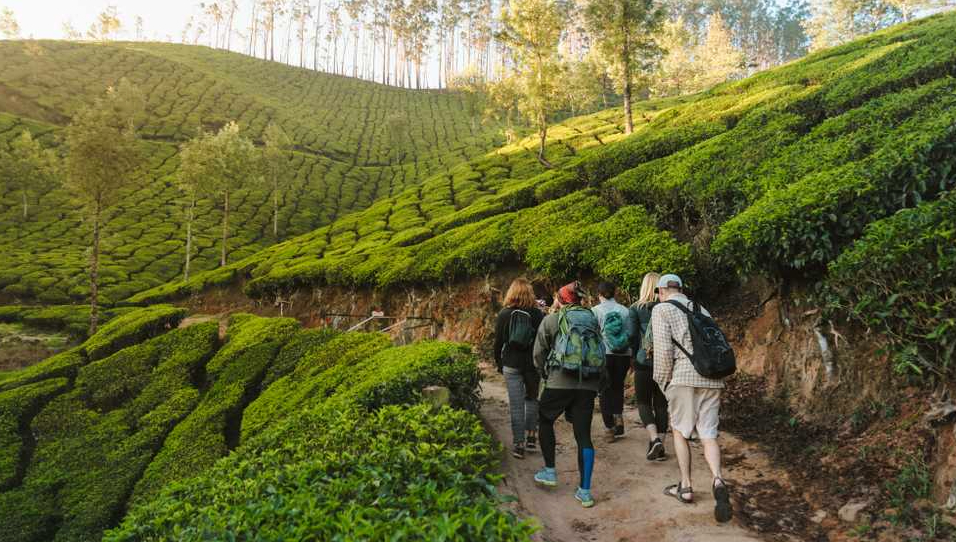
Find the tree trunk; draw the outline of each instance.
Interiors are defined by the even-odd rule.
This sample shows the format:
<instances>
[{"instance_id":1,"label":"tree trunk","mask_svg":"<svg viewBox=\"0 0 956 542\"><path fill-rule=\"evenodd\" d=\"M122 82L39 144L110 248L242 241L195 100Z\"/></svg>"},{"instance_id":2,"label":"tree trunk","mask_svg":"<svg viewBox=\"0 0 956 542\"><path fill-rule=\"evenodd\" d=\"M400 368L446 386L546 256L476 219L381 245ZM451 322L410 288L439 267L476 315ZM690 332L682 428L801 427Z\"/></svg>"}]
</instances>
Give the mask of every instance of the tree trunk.
<instances>
[{"instance_id":1,"label":"tree trunk","mask_svg":"<svg viewBox=\"0 0 956 542\"><path fill-rule=\"evenodd\" d=\"M192 223L194 218L195 200L194 197L191 201L187 217L186 246L184 273L184 282L189 280L189 274L191 261L192 239Z\"/></svg>"},{"instance_id":2,"label":"tree trunk","mask_svg":"<svg viewBox=\"0 0 956 542\"><path fill-rule=\"evenodd\" d=\"M90 265L90 278L91 282L90 299L90 324L89 335L91 336L96 333L98 326L98 278L100 234L100 223L101 209L98 202L94 210L93 221L93 235Z\"/></svg>"},{"instance_id":3,"label":"tree trunk","mask_svg":"<svg viewBox=\"0 0 956 542\"><path fill-rule=\"evenodd\" d=\"M273 187L273 207L274 205L273 229L274 237L278 238L278 183L274 178Z\"/></svg>"},{"instance_id":4,"label":"tree trunk","mask_svg":"<svg viewBox=\"0 0 956 542\"><path fill-rule=\"evenodd\" d=\"M28 217L28 198L27 191L23 189L22 194L23 216L23 220L26 221Z\"/></svg>"},{"instance_id":5,"label":"tree trunk","mask_svg":"<svg viewBox=\"0 0 956 542\"><path fill-rule=\"evenodd\" d=\"M229 194L226 190L224 198L224 208L222 228L221 255L221 266L225 266L227 259L227 249L228 229L229 207Z\"/></svg>"},{"instance_id":6,"label":"tree trunk","mask_svg":"<svg viewBox=\"0 0 956 542\"><path fill-rule=\"evenodd\" d=\"M553 166L546 158L545 151L547 132L547 126L544 114L543 113L539 115L539 149L538 158L539 162L547 168L552 168Z\"/></svg>"},{"instance_id":7,"label":"tree trunk","mask_svg":"<svg viewBox=\"0 0 956 542\"><path fill-rule=\"evenodd\" d=\"M625 134L633 134L633 126L632 109L631 98L632 90L629 76L625 75L626 78L624 86L624 96L625 130Z\"/></svg>"},{"instance_id":8,"label":"tree trunk","mask_svg":"<svg viewBox=\"0 0 956 542\"><path fill-rule=\"evenodd\" d=\"M269 56L269 61L275 61L274 57L275 49L274 51L275 39L275 9L273 8L270 12L270 25L268 31L270 40L269 49L270 47Z\"/></svg>"}]
</instances>

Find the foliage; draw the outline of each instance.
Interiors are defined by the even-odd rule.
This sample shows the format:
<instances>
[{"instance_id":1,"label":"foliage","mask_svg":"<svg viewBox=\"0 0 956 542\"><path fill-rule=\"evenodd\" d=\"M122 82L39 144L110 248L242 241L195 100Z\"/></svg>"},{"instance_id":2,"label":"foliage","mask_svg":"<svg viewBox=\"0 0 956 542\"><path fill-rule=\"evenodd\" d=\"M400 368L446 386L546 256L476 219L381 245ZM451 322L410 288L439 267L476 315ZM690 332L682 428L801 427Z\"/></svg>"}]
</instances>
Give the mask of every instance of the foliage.
<instances>
[{"instance_id":1,"label":"foliage","mask_svg":"<svg viewBox=\"0 0 956 542\"><path fill-rule=\"evenodd\" d=\"M187 483L173 486L150 504L135 508L118 528L106 534L105 541L158 540L173 536L183 541L230 537L269 540L299 539L307 534L317 539L408 540L526 540L533 528L498 509L488 472L495 459L493 442L474 415L448 409L434 412L424 405L409 408L392 406L370 413L350 408L319 406L307 409L255 439L206 474Z\"/></svg>"},{"instance_id":2,"label":"foliage","mask_svg":"<svg viewBox=\"0 0 956 542\"><path fill-rule=\"evenodd\" d=\"M666 8L649 0L591 0L584 9L585 22L591 35L599 38L594 41L593 46L610 66L614 79L624 98L626 134L633 133L633 121L631 107L632 96L647 85L647 77L659 60L661 50L655 39L655 34L659 29L666 15Z\"/></svg>"},{"instance_id":3,"label":"foliage","mask_svg":"<svg viewBox=\"0 0 956 542\"><path fill-rule=\"evenodd\" d=\"M75 338L86 339L89 328L89 307L78 305L54 305L50 306L0 306L0 322L20 322L33 328L52 331L63 331ZM105 322L117 316L135 310L135 307L119 307L102 311L100 321Z\"/></svg>"},{"instance_id":4,"label":"foliage","mask_svg":"<svg viewBox=\"0 0 956 542\"><path fill-rule=\"evenodd\" d=\"M121 516L133 486L169 432L196 404L200 392L191 384L195 373L215 347L218 331L214 322L172 332L125 349L80 369L73 384L46 404L30 423L30 431L36 438L35 448L20 485L0 494L0 512L4 517L15 518L0 535L0 540L93 540Z\"/></svg>"},{"instance_id":5,"label":"foliage","mask_svg":"<svg viewBox=\"0 0 956 542\"><path fill-rule=\"evenodd\" d=\"M127 312L103 325L97 333L89 338L82 346L87 358L92 361L102 358L130 345L140 342L148 338L159 334L177 325L187 314L186 309L165 305L155 305Z\"/></svg>"},{"instance_id":6,"label":"foliage","mask_svg":"<svg viewBox=\"0 0 956 542\"><path fill-rule=\"evenodd\" d=\"M117 42L94 43L34 40L0 42L0 56L5 58L0 83L18 98L0 105L0 154L26 129L45 148L65 156L64 129L72 117L123 76L146 92L145 114L136 125L142 166L128 187L119 191L101 247L100 293L104 303L114 303L182 276L185 236L181 200L186 200L176 185L181 145L199 130L215 133L231 119L238 123L243 134L259 144L270 121L281 128L293 142L286 185L279 197L278 228L280 239L305 234L355 210L365 209L382 197L393 196L450 167L491 150L499 139L497 122L473 126L461 96L454 93L416 92L262 62L233 53L174 44ZM84 222L70 193L60 185L30 196L29 221L22 227L22 195L0 182L0 248L6 256L0 264L0 288L4 298L14 302L62 304L86 300L90 294L87 275L89 222ZM240 260L277 241L270 231L275 223L273 190L264 182L243 187L230 198L230 259ZM221 202L201 197L196 201L190 274L214 270L220 261ZM383 118L396 111L406 119L402 146L391 146Z\"/></svg>"},{"instance_id":7,"label":"foliage","mask_svg":"<svg viewBox=\"0 0 956 542\"><path fill-rule=\"evenodd\" d=\"M889 337L895 349L896 367L902 371L928 372L951 379L956 358L956 253L956 193L949 192L937 201L923 204L870 224L861 238L829 265L826 292L831 312L848 314L868 327L879 330Z\"/></svg>"},{"instance_id":8,"label":"foliage","mask_svg":"<svg viewBox=\"0 0 956 542\"><path fill-rule=\"evenodd\" d=\"M0 534L0 540L91 540L118 523L132 506L128 519L108 537L132 536L138 539L189 538L192 527L178 522L211 520L194 536L219 537L217 528L236 533L246 518L279 537L305 531L330 536L392 537L398 528L413 538L424 539L444 528L449 536L525 539L532 528L500 509L489 473L498 451L474 414L422 406L394 407L419 403L423 386L438 385L449 387L454 407L477 409L478 362L467 346L433 341L393 348L386 335L299 329L295 319L232 316L221 348L218 322L212 321L181 328L129 346L75 369L73 380L48 378L32 385L21 380L0 393L0 462L5 481L0 488L0 514L12 518ZM21 460L22 435L26 426L37 439L34 453ZM200 498L206 519L176 512L182 505L195 509L192 497ZM277 484L274 476L286 477L293 472L302 483ZM208 500L200 487L212 490L225 500ZM141 523L142 514L157 514L165 519ZM261 502L262 508L244 506L240 502ZM343 498L351 503L349 511L338 506ZM229 516L240 522L215 525ZM262 500L262 490L278 500ZM301 507L304 498L318 507Z\"/></svg>"},{"instance_id":9,"label":"foliage","mask_svg":"<svg viewBox=\"0 0 956 542\"><path fill-rule=\"evenodd\" d=\"M546 142L549 115L556 107L559 97L557 86L560 72L558 53L559 38L566 22L563 8L554 0L510 0L501 17L502 30L498 36L510 50L515 63L516 86L519 90L518 108L528 121L537 128L539 135L538 157L546 166L550 164L545 157Z\"/></svg>"},{"instance_id":10,"label":"foliage","mask_svg":"<svg viewBox=\"0 0 956 542\"><path fill-rule=\"evenodd\" d=\"M46 401L66 388L68 381L62 377L23 386L0 393L0 490L8 488L15 484L22 460L23 444L21 434L32 418Z\"/></svg>"},{"instance_id":11,"label":"foliage","mask_svg":"<svg viewBox=\"0 0 956 542\"><path fill-rule=\"evenodd\" d=\"M52 149L43 149L39 142L35 140L29 130L23 130L20 136L10 143L10 152L0 152L0 178L5 184L6 192L20 192L23 209L23 221L28 219L28 207L31 199L37 199L52 189L59 166L59 159Z\"/></svg>"}]
</instances>

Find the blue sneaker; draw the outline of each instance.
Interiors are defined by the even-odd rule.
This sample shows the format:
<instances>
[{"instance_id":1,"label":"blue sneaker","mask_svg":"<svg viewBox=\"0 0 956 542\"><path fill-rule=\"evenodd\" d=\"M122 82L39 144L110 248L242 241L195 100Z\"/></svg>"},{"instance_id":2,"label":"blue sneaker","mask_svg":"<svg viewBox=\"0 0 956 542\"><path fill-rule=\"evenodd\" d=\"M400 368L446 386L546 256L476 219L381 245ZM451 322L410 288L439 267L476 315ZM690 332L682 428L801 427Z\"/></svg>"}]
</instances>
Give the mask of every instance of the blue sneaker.
<instances>
[{"instance_id":1,"label":"blue sneaker","mask_svg":"<svg viewBox=\"0 0 956 542\"><path fill-rule=\"evenodd\" d=\"M544 467L535 474L534 479L537 483L548 486L556 486L557 484L556 470L553 468Z\"/></svg>"},{"instance_id":2,"label":"blue sneaker","mask_svg":"<svg viewBox=\"0 0 956 542\"><path fill-rule=\"evenodd\" d=\"M581 502L582 506L586 508L594 507L595 502L592 495L590 490L578 488L575 494L575 499Z\"/></svg>"}]
</instances>

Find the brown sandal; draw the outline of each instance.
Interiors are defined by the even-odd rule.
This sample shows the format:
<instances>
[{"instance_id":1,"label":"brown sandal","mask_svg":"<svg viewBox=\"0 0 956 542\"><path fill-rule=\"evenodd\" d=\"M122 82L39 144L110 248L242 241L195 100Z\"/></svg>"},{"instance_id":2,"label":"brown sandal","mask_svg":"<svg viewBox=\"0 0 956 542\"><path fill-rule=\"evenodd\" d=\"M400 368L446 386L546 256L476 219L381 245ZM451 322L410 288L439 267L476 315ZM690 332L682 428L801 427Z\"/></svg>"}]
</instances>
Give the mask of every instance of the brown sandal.
<instances>
[{"instance_id":1,"label":"brown sandal","mask_svg":"<svg viewBox=\"0 0 956 542\"><path fill-rule=\"evenodd\" d=\"M693 504L693 497L689 498L684 497L688 494L693 494L693 489L690 487L682 487L681 483L665 486L663 493L668 496L672 497L684 504Z\"/></svg>"}]
</instances>

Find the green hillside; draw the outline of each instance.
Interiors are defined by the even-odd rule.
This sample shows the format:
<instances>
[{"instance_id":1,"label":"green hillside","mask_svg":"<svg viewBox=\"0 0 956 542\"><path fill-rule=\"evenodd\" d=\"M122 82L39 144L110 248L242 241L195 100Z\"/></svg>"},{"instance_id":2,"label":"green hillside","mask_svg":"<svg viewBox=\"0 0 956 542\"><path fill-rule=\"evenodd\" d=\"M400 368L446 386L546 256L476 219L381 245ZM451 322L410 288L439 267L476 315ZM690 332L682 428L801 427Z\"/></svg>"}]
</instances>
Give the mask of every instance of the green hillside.
<instances>
[{"instance_id":1,"label":"green hillside","mask_svg":"<svg viewBox=\"0 0 956 542\"><path fill-rule=\"evenodd\" d=\"M511 540L525 539L531 528L495 506L498 501L488 487L497 449L476 418L478 368L469 346L431 341L395 348L385 335L302 329L294 319L233 315L222 340L215 320L177 329L185 310L159 305L120 314L80 346L24 370L0 373L0 517L5 518L0 541L91 541L129 516L107 540L211 540L254 529L272 539L295 539L300 532L335 534L345 521L360 539L390 539L398 531L408 539L432 539L429 533L439 532L450 538ZM452 408L434 411L418 404L423 386L444 385L451 390ZM186 485L172 484L198 476Z\"/></svg>"},{"instance_id":2,"label":"green hillside","mask_svg":"<svg viewBox=\"0 0 956 542\"><path fill-rule=\"evenodd\" d=\"M293 178L280 198L279 237L285 238L309 232L349 212L367 207L374 201L420 183L426 177L495 147L494 128L474 123L462 98L455 94L405 90L290 67L204 47L141 43L99 44L47 41L2 41L0 51L0 148L28 128L48 146L59 145L58 133L75 112L124 76L141 88L147 97L147 117L139 127L146 167L115 213L106 240L102 292L108 301L116 301L173 279L181 273L184 259L183 209L172 181L178 166L178 146L201 128L213 129L235 119L245 134L257 141L270 121L278 124L294 139ZM83 299L89 290L83 273L87 232L67 194L57 189L33 202L28 220L22 221L18 193L0 193L0 248L7 256L0 264L0 296L9 300L61 303ZM232 220L231 259L239 260L275 242L270 226L271 200L265 184L240 191ZM213 269L218 263L215 244L221 213L213 202L204 201L199 210L194 269Z\"/></svg>"},{"instance_id":3,"label":"green hillside","mask_svg":"<svg viewBox=\"0 0 956 542\"><path fill-rule=\"evenodd\" d=\"M635 134L623 139L617 133L615 111L573 119L552 130L549 151L556 168L545 172L527 152L530 140L475 159L306 235L281 243L225 268L139 294L132 301L147 302L173 298L214 285L242 279L247 295L267 298L311 285L334 284L385 288L404 283L428 283L485 273L499 265L520 261L542 276L561 279L588 271L615 279L634 290L645 271L666 270L699 276L698 288L733 279L733 270L775 278L825 278L828 264L859 240L871 223L940 195L956 183L956 14L945 14L900 26L680 101L650 101L640 104ZM946 294L953 283L952 266L938 265L948 279L931 285ZM862 309L849 299L844 305L859 314ZM903 287L903 278L887 287L890 292Z\"/></svg>"}]
</instances>

